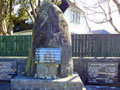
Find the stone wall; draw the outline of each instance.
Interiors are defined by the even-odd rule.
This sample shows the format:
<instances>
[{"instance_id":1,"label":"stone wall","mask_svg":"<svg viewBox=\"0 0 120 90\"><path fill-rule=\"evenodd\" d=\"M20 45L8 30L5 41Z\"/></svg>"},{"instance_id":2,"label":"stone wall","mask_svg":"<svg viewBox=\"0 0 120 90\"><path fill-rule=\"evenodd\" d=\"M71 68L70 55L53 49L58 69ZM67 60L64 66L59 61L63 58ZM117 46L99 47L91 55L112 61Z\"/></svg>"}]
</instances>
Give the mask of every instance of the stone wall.
<instances>
[{"instance_id":1,"label":"stone wall","mask_svg":"<svg viewBox=\"0 0 120 90\"><path fill-rule=\"evenodd\" d=\"M118 63L118 66L115 66L119 68L118 69L116 72L117 74L117 78L116 76L115 79L117 82L117 84L115 84L120 86L120 74L119 76L120 72L119 70L120 66L120 57L106 57L108 58L100 57L101 58L97 57L98 58L91 57L87 57L81 58L73 57L74 68L74 72L77 72L81 78L84 83L87 84L88 84L88 65L89 61L91 63L99 62L100 64L101 62L104 63ZM18 75L22 75L22 73L24 73L26 65L26 63L28 58L26 57L0 57L0 61L16 61L16 66L18 67L16 67Z\"/></svg>"},{"instance_id":2,"label":"stone wall","mask_svg":"<svg viewBox=\"0 0 120 90\"><path fill-rule=\"evenodd\" d=\"M17 75L22 75L20 74L24 73L25 67L26 67L26 63L28 58L26 57L0 57L0 62L8 62L6 63L13 62L17 62L15 63L16 65ZM3 72L4 74L4 71Z\"/></svg>"}]
</instances>

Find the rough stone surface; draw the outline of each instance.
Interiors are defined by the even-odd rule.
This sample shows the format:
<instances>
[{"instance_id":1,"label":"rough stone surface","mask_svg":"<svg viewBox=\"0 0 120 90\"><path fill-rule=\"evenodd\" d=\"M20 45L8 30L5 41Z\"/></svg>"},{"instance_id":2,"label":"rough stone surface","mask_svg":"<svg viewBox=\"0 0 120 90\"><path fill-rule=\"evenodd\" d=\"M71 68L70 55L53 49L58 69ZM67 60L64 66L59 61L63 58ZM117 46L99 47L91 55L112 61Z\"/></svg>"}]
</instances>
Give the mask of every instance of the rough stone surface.
<instances>
[{"instance_id":1,"label":"rough stone surface","mask_svg":"<svg viewBox=\"0 0 120 90\"><path fill-rule=\"evenodd\" d=\"M53 3L45 2L44 3L41 7L39 11L36 19L35 22L33 30L33 34L32 51L32 55L31 55L33 58L34 59L35 55L35 50L38 48L61 48L61 63L58 67L54 67L54 68L59 69L56 76L65 77L69 76L73 74L73 67L72 52L71 37L68 31L68 26L65 20L62 12L57 6L52 4ZM29 65L28 68L30 65L30 70L34 71L30 73L34 74L38 72L41 72L41 76L42 74L43 73L41 71L36 71L36 65L32 64L32 63L36 62L34 61L36 60L31 60ZM49 69L51 66L50 64L46 66L48 67ZM53 73L52 71L48 71L49 73ZM46 68L42 65L41 70L42 68ZM33 67L31 69L31 66L35 66ZM28 71L29 73L29 68ZM43 65L45 66L47 65Z\"/></svg>"},{"instance_id":2,"label":"rough stone surface","mask_svg":"<svg viewBox=\"0 0 120 90\"><path fill-rule=\"evenodd\" d=\"M28 59L27 57L0 57L0 69L1 67L0 72L0 81L9 80L12 78L16 77L16 75L20 75L24 73L25 71L26 63Z\"/></svg>"},{"instance_id":3,"label":"rough stone surface","mask_svg":"<svg viewBox=\"0 0 120 90\"><path fill-rule=\"evenodd\" d=\"M46 80L36 79L30 78L20 77L16 77L16 78L11 80L11 90L86 90L81 80L77 74L74 74L73 76L60 79L52 80Z\"/></svg>"},{"instance_id":4,"label":"rough stone surface","mask_svg":"<svg viewBox=\"0 0 120 90\"><path fill-rule=\"evenodd\" d=\"M58 64L53 64L55 63L50 64L52 63L44 64L40 63L42 64L36 64L38 65L37 68L37 72L38 70L37 75L38 78L49 79L56 79L58 77L56 76L58 71L57 72L58 68L57 70L58 66ZM42 76L41 74L42 72Z\"/></svg>"},{"instance_id":5,"label":"rough stone surface","mask_svg":"<svg viewBox=\"0 0 120 90\"><path fill-rule=\"evenodd\" d=\"M105 62L103 63L108 63L108 64L113 62L114 63L118 63L118 76L116 78L115 76L113 80L116 82L112 84L113 85L117 86L115 85L120 86L120 76L119 78L120 70L119 72L120 66L120 57L105 57L107 58L101 57L95 57L97 58L93 57L85 57L83 58L73 58L74 62L74 71L78 73L82 80L85 84L88 84L88 67L89 69L88 64L90 62L94 62L92 63L97 62L101 62L99 63L103 62L101 63ZM109 83L104 83L104 85L111 85ZM101 85L101 83L98 83L96 82L97 85ZM117 72L113 72L116 73L117 73ZM109 75L108 76L109 78Z\"/></svg>"},{"instance_id":6,"label":"rough stone surface","mask_svg":"<svg viewBox=\"0 0 120 90\"><path fill-rule=\"evenodd\" d=\"M14 77L16 76L16 70L17 72L16 68L17 69L16 65L16 61L0 61L0 80L9 80Z\"/></svg>"}]
</instances>

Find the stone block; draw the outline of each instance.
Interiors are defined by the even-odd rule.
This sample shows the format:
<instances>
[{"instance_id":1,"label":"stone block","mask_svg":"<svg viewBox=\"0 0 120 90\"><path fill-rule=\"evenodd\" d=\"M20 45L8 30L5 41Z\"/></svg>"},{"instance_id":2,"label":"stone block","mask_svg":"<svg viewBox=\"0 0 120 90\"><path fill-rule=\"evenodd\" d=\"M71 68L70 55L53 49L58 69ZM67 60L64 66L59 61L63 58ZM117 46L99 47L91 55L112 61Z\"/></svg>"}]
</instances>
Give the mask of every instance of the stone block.
<instances>
[{"instance_id":1,"label":"stone block","mask_svg":"<svg viewBox=\"0 0 120 90\"><path fill-rule=\"evenodd\" d=\"M86 90L79 76L77 75L79 74L73 74L73 76L68 76L70 77L63 78L52 80L47 80L37 79L25 77L20 77L20 76L15 78L11 80L11 90Z\"/></svg>"},{"instance_id":2,"label":"stone block","mask_svg":"<svg viewBox=\"0 0 120 90\"><path fill-rule=\"evenodd\" d=\"M0 61L0 80L10 80L12 77L16 76L16 61Z\"/></svg>"},{"instance_id":3,"label":"stone block","mask_svg":"<svg viewBox=\"0 0 120 90\"><path fill-rule=\"evenodd\" d=\"M28 57L0 57L0 69L1 67L0 72L0 80L9 80L14 77L15 77L17 73L17 75L22 75L23 72L25 72L26 62L27 64ZM3 75L4 77L5 78L2 77Z\"/></svg>"}]
</instances>

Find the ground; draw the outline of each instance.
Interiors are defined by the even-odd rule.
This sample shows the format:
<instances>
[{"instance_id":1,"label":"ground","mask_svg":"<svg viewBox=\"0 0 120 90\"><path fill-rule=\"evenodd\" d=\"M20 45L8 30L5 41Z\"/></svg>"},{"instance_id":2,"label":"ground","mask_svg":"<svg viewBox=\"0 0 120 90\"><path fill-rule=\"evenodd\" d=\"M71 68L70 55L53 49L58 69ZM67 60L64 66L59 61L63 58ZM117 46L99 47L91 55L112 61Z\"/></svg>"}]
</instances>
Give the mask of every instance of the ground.
<instances>
[{"instance_id":1,"label":"ground","mask_svg":"<svg viewBox=\"0 0 120 90\"><path fill-rule=\"evenodd\" d=\"M10 90L10 83L0 83L0 90Z\"/></svg>"},{"instance_id":2,"label":"ground","mask_svg":"<svg viewBox=\"0 0 120 90\"><path fill-rule=\"evenodd\" d=\"M86 88L88 90L120 90L120 88L116 87L112 87L104 86L99 86L87 85Z\"/></svg>"},{"instance_id":3,"label":"ground","mask_svg":"<svg viewBox=\"0 0 120 90\"><path fill-rule=\"evenodd\" d=\"M87 85L86 88L88 90L120 90L120 88L116 87L112 87L104 86L99 86ZM0 90L10 90L10 83L0 83Z\"/></svg>"}]
</instances>

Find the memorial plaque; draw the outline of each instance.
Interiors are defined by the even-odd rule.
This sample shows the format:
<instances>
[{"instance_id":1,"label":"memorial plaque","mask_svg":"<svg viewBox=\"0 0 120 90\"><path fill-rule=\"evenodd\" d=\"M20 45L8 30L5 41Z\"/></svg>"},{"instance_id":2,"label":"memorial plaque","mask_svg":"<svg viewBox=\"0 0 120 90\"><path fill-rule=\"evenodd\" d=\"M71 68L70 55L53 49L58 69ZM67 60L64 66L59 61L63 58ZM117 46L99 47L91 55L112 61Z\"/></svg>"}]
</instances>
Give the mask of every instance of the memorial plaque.
<instances>
[{"instance_id":1,"label":"memorial plaque","mask_svg":"<svg viewBox=\"0 0 120 90\"><path fill-rule=\"evenodd\" d=\"M51 62L60 63L61 61L61 49L59 48L37 48L35 54L36 62Z\"/></svg>"},{"instance_id":2,"label":"memorial plaque","mask_svg":"<svg viewBox=\"0 0 120 90\"><path fill-rule=\"evenodd\" d=\"M92 83L97 84L115 84L117 82L118 70L118 63L114 62L109 62L111 63L107 62L109 63L103 62L88 62L88 83L94 84Z\"/></svg>"},{"instance_id":3,"label":"memorial plaque","mask_svg":"<svg viewBox=\"0 0 120 90\"><path fill-rule=\"evenodd\" d=\"M14 61L0 61L0 80L11 80L11 78L13 78L15 76L16 72L16 62Z\"/></svg>"}]
</instances>

